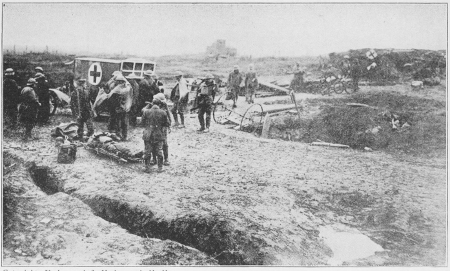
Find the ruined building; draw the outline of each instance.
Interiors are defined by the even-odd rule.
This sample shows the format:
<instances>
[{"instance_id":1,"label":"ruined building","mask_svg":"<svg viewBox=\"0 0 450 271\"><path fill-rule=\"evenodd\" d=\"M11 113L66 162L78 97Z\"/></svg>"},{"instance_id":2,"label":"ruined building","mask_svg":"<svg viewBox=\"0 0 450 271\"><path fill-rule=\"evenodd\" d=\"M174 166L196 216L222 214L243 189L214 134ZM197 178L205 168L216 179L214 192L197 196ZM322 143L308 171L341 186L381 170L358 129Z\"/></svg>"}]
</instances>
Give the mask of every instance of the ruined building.
<instances>
[{"instance_id":1,"label":"ruined building","mask_svg":"<svg viewBox=\"0 0 450 271\"><path fill-rule=\"evenodd\" d=\"M225 40L221 40L219 39L210 46L207 47L207 55L212 56L229 57L233 57L237 55L237 51L235 48L227 47L226 46L226 42Z\"/></svg>"}]
</instances>

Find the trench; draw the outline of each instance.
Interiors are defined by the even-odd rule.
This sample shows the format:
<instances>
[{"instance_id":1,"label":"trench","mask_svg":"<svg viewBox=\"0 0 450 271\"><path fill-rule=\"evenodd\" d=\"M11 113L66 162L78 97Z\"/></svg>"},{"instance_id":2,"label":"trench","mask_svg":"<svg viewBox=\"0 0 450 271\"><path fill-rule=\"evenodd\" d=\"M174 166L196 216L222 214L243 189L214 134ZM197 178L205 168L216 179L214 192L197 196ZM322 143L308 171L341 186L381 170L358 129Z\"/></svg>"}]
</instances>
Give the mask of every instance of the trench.
<instances>
[{"instance_id":1,"label":"trench","mask_svg":"<svg viewBox=\"0 0 450 271\"><path fill-rule=\"evenodd\" d=\"M126 202L102 196L91 197L77 194L72 191L64 191L64 185L50 168L46 166L38 166L33 163L28 169L34 182L41 190L50 195L58 192L62 192L78 198L90 207L96 215L107 221L117 224L131 233L146 238L154 238L174 241L197 249L216 259L220 265L265 265L277 263L274 256L260 249L267 245L263 240L253 238L248 234L236 228L219 215L214 214L205 216L188 214L171 220L156 217L152 211L144 210L138 206L132 206Z\"/></svg>"}]
</instances>

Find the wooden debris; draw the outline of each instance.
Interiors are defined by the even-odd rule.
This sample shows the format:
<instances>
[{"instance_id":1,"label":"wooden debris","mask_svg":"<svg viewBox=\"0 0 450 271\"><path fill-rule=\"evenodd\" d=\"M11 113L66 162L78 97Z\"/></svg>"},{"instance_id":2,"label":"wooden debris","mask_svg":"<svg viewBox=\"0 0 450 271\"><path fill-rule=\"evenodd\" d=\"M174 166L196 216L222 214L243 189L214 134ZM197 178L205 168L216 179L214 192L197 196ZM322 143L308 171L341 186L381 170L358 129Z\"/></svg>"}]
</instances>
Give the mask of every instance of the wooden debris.
<instances>
[{"instance_id":1,"label":"wooden debris","mask_svg":"<svg viewBox=\"0 0 450 271\"><path fill-rule=\"evenodd\" d=\"M345 105L352 107L366 107L370 108L371 106L365 104L357 103L348 103Z\"/></svg>"},{"instance_id":2,"label":"wooden debris","mask_svg":"<svg viewBox=\"0 0 450 271\"><path fill-rule=\"evenodd\" d=\"M261 138L268 138L270 127L271 121L271 117L269 113L268 112L265 116L263 124L262 135L261 133Z\"/></svg>"},{"instance_id":3,"label":"wooden debris","mask_svg":"<svg viewBox=\"0 0 450 271\"><path fill-rule=\"evenodd\" d=\"M324 142L312 142L311 145L314 146L326 146L330 147L345 148L349 148L349 146L347 145L340 144L336 144Z\"/></svg>"},{"instance_id":4,"label":"wooden debris","mask_svg":"<svg viewBox=\"0 0 450 271\"><path fill-rule=\"evenodd\" d=\"M289 94L290 90L273 84L266 82L259 82L259 84L264 86L278 90L279 90L286 93L287 94Z\"/></svg>"}]
</instances>

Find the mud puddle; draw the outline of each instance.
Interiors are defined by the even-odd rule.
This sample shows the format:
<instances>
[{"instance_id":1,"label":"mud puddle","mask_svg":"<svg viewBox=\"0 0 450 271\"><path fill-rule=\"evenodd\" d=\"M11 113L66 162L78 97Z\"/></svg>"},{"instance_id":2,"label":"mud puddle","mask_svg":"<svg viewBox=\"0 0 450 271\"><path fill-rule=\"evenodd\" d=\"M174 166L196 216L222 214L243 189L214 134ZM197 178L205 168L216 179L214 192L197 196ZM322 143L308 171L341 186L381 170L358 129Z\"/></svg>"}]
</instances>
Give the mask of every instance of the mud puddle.
<instances>
[{"instance_id":1,"label":"mud puddle","mask_svg":"<svg viewBox=\"0 0 450 271\"><path fill-rule=\"evenodd\" d=\"M374 242L368 237L356 229L338 224L323 226L319 227L320 232L319 236L323 238L325 243L333 252L333 256L329 259L327 263L334 266L341 265L345 262L368 257L373 255L377 252L383 251L382 247Z\"/></svg>"}]
</instances>

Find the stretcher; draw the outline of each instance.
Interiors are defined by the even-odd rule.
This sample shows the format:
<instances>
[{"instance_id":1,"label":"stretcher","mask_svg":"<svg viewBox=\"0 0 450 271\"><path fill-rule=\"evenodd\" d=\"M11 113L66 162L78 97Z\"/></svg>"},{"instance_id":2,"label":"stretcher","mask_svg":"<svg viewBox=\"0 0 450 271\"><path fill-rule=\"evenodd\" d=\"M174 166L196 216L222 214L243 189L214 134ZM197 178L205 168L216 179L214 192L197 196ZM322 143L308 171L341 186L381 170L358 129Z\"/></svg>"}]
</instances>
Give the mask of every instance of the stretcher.
<instances>
[{"instance_id":1,"label":"stretcher","mask_svg":"<svg viewBox=\"0 0 450 271\"><path fill-rule=\"evenodd\" d=\"M120 143L114 140L114 135L107 133L100 133L92 136L84 146L85 149L91 151L97 155L107 157L123 163L137 163L142 162L143 151L134 151L124 146L123 143Z\"/></svg>"}]
</instances>

